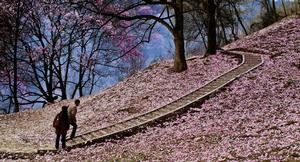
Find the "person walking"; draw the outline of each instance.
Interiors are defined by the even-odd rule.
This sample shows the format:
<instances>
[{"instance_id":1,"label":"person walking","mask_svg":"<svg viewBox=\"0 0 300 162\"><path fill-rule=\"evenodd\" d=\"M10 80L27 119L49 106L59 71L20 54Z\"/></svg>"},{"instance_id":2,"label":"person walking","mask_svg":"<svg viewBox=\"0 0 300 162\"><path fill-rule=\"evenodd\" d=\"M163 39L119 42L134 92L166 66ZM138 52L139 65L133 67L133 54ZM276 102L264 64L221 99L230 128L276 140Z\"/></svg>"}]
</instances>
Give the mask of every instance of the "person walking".
<instances>
[{"instance_id":1,"label":"person walking","mask_svg":"<svg viewBox=\"0 0 300 162\"><path fill-rule=\"evenodd\" d=\"M53 126L55 129L56 137L55 148L58 149L59 149L59 143L61 137L62 147L62 148L66 148L66 139L67 131L68 131L70 127L68 113L68 106L62 106L62 108L61 112L57 114L53 122Z\"/></svg>"},{"instance_id":2,"label":"person walking","mask_svg":"<svg viewBox=\"0 0 300 162\"><path fill-rule=\"evenodd\" d=\"M80 104L80 100L78 99L76 100L75 101L75 106L72 107L68 109L69 121L69 122L72 126L73 127L72 130L70 137L70 139L73 139L74 138L76 133L77 127L76 119L77 109Z\"/></svg>"}]
</instances>

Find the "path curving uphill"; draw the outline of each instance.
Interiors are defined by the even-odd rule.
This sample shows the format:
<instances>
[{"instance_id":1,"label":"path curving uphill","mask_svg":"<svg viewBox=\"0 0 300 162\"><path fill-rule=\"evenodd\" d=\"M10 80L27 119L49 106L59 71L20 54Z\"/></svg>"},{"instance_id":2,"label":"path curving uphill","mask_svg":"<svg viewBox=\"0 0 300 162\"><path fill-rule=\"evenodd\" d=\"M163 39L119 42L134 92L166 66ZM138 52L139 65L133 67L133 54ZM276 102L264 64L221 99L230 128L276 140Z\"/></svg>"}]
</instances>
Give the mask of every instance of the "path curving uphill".
<instances>
[{"instance_id":1,"label":"path curving uphill","mask_svg":"<svg viewBox=\"0 0 300 162\"><path fill-rule=\"evenodd\" d=\"M168 104L153 110L143 113L136 117L130 118L103 128L79 135L71 140L67 140L67 149L71 149L88 145L103 141L107 139L121 137L125 135L130 135L139 130L151 125L170 119L170 117L176 117L176 115L188 110L189 107L196 103L202 102L204 100L208 98L213 94L214 94L226 85L230 83L244 74L258 67L263 64L263 58L258 54L248 52L234 51L226 51L226 53L237 55L242 58L241 62L238 66L211 80L211 81L200 88ZM54 152L56 151L54 147L46 147L42 148L29 148L25 150L0 150L0 158L4 156L11 158L29 158L38 154L44 154L48 152Z\"/></svg>"}]
</instances>

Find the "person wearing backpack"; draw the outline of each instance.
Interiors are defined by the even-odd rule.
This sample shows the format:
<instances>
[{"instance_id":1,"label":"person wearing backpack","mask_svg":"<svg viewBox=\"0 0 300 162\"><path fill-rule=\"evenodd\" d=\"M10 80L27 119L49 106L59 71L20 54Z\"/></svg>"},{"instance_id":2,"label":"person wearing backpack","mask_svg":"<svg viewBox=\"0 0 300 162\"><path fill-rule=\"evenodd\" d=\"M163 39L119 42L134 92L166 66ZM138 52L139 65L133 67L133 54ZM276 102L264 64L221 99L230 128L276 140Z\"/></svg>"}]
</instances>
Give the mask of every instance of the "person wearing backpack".
<instances>
[{"instance_id":1,"label":"person wearing backpack","mask_svg":"<svg viewBox=\"0 0 300 162\"><path fill-rule=\"evenodd\" d=\"M58 149L59 147L59 141L61 137L62 147L62 148L66 148L66 139L67 131L69 130L70 126L68 114L68 106L62 106L62 108L61 112L57 114L53 122L53 126L55 129L56 137L55 148Z\"/></svg>"}]
</instances>

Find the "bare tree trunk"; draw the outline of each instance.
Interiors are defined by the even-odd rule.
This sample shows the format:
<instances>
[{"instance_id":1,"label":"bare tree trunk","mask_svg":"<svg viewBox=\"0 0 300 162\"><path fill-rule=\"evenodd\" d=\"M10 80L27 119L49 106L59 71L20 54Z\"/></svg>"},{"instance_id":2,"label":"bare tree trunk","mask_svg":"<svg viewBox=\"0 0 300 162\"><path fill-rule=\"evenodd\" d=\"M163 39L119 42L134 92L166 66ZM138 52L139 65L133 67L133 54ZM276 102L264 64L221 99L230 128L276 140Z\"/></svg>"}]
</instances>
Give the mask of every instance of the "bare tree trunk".
<instances>
[{"instance_id":1,"label":"bare tree trunk","mask_svg":"<svg viewBox=\"0 0 300 162\"><path fill-rule=\"evenodd\" d=\"M243 23L242 19L236 6L234 3L231 3L236 15L239 22L244 31L245 35L249 35L248 34L247 30Z\"/></svg>"},{"instance_id":2,"label":"bare tree trunk","mask_svg":"<svg viewBox=\"0 0 300 162\"><path fill-rule=\"evenodd\" d=\"M285 0L281 0L282 5L284 12L286 18L287 15L286 7L284 1Z\"/></svg>"},{"instance_id":3,"label":"bare tree trunk","mask_svg":"<svg viewBox=\"0 0 300 162\"><path fill-rule=\"evenodd\" d=\"M78 85L79 87L78 86L79 90L78 88L79 92L79 96L82 97L84 95L83 92L83 80L84 70L85 72L83 65L82 57L80 57L80 63L79 67L80 65L78 75L79 75L78 78L79 76L78 81ZM82 53L86 51L84 50L83 50ZM84 39L83 37L82 39Z\"/></svg>"},{"instance_id":4,"label":"bare tree trunk","mask_svg":"<svg viewBox=\"0 0 300 162\"><path fill-rule=\"evenodd\" d=\"M85 73L85 68L83 64L83 57L81 54L80 59L79 67L78 78L78 82L77 84L78 86L79 95L81 98L84 94L83 93L84 84L83 86L83 77ZM81 51L82 55L84 53L86 53L85 39L84 32L82 32L81 37Z\"/></svg>"},{"instance_id":5,"label":"bare tree trunk","mask_svg":"<svg viewBox=\"0 0 300 162\"><path fill-rule=\"evenodd\" d=\"M206 27L202 27L206 25L203 24L200 24L193 14L191 14L193 21L196 25L199 31L199 35L201 35L201 37L205 50L207 49L206 34L203 34L202 32L204 29L204 33L206 33L205 28Z\"/></svg>"},{"instance_id":6,"label":"bare tree trunk","mask_svg":"<svg viewBox=\"0 0 300 162\"><path fill-rule=\"evenodd\" d=\"M69 41L67 56L68 54L66 62L65 75L63 83L63 86L61 87L62 95L62 100L67 99L67 95L68 91L67 93L68 78L69 74L68 74L70 69L68 68L70 68L72 52L71 42L72 40L72 34L71 36L70 34L70 38L71 40L69 40L70 42ZM73 30L72 32L71 34L73 33Z\"/></svg>"},{"instance_id":7,"label":"bare tree trunk","mask_svg":"<svg viewBox=\"0 0 300 162\"><path fill-rule=\"evenodd\" d=\"M269 1L270 0L264 0L263 2L262 0L262 5L267 11L265 12L270 13L272 9L271 8Z\"/></svg>"},{"instance_id":8,"label":"bare tree trunk","mask_svg":"<svg viewBox=\"0 0 300 162\"><path fill-rule=\"evenodd\" d=\"M237 36L235 32L235 24L231 24L231 33L233 37L234 42L236 39L237 41Z\"/></svg>"},{"instance_id":9,"label":"bare tree trunk","mask_svg":"<svg viewBox=\"0 0 300 162\"><path fill-rule=\"evenodd\" d=\"M278 18L276 10L276 4L275 0L272 0L272 1L273 15L275 20L276 20L277 22Z\"/></svg>"},{"instance_id":10,"label":"bare tree trunk","mask_svg":"<svg viewBox=\"0 0 300 162\"><path fill-rule=\"evenodd\" d=\"M14 112L18 112L20 111L20 107L18 99L18 67L17 62L18 62L17 58L18 48L18 44L20 23L20 6L21 4L20 0L18 0L17 5L16 25L15 28L14 46L13 63L13 73L14 71L13 78L13 92L12 90L14 105L15 107Z\"/></svg>"},{"instance_id":11,"label":"bare tree trunk","mask_svg":"<svg viewBox=\"0 0 300 162\"><path fill-rule=\"evenodd\" d=\"M221 26L223 35L223 40L225 43L226 44L230 43L229 42L227 38L226 30L224 25L220 11L219 9L217 12L217 16Z\"/></svg>"},{"instance_id":12,"label":"bare tree trunk","mask_svg":"<svg viewBox=\"0 0 300 162\"><path fill-rule=\"evenodd\" d=\"M89 92L89 95L91 95L93 91L95 84L94 85L95 81L95 76L96 75L92 74L92 79L91 80L92 84Z\"/></svg>"},{"instance_id":13,"label":"bare tree trunk","mask_svg":"<svg viewBox=\"0 0 300 162\"><path fill-rule=\"evenodd\" d=\"M298 14L298 8L300 8L300 0L298 0L296 6L296 14Z\"/></svg>"},{"instance_id":14,"label":"bare tree trunk","mask_svg":"<svg viewBox=\"0 0 300 162\"><path fill-rule=\"evenodd\" d=\"M216 13L216 7L217 7L214 0L208 0L207 10L208 12L208 32L207 36L208 46L206 54L215 54L216 52L217 47L216 36L216 17L215 19Z\"/></svg>"},{"instance_id":15,"label":"bare tree trunk","mask_svg":"<svg viewBox=\"0 0 300 162\"><path fill-rule=\"evenodd\" d=\"M187 65L185 55L184 40L183 23L184 19L183 14L183 0L179 0L178 5L177 3L177 8L174 8L175 11L175 15L176 23L173 31L175 48L174 64L174 68L176 72L181 72L185 70L187 70Z\"/></svg>"},{"instance_id":16,"label":"bare tree trunk","mask_svg":"<svg viewBox=\"0 0 300 162\"><path fill-rule=\"evenodd\" d=\"M49 73L49 77L48 84L46 84L48 96L47 97L47 101L51 103L54 103L53 89L54 69L54 58L56 54L55 45L56 47L56 43L55 41L51 42L53 43L52 46L52 50L53 50L51 55L48 61L49 61L49 68L48 66Z\"/></svg>"},{"instance_id":17,"label":"bare tree trunk","mask_svg":"<svg viewBox=\"0 0 300 162\"><path fill-rule=\"evenodd\" d=\"M8 115L11 111L12 99L10 97L9 102Z\"/></svg>"},{"instance_id":18,"label":"bare tree trunk","mask_svg":"<svg viewBox=\"0 0 300 162\"><path fill-rule=\"evenodd\" d=\"M222 29L223 37L225 44L228 44L229 42L227 38L226 32L223 21L220 19L220 24Z\"/></svg>"},{"instance_id":19,"label":"bare tree trunk","mask_svg":"<svg viewBox=\"0 0 300 162\"><path fill-rule=\"evenodd\" d=\"M174 68L176 72L181 72L187 69L187 66L185 56L184 42L183 35L182 36L181 32L178 32L174 33L175 50L174 63Z\"/></svg>"},{"instance_id":20,"label":"bare tree trunk","mask_svg":"<svg viewBox=\"0 0 300 162\"><path fill-rule=\"evenodd\" d=\"M207 50L207 45L205 37L205 33L201 33L203 32L199 33L201 34L201 38L203 42L203 44L206 50Z\"/></svg>"}]
</instances>

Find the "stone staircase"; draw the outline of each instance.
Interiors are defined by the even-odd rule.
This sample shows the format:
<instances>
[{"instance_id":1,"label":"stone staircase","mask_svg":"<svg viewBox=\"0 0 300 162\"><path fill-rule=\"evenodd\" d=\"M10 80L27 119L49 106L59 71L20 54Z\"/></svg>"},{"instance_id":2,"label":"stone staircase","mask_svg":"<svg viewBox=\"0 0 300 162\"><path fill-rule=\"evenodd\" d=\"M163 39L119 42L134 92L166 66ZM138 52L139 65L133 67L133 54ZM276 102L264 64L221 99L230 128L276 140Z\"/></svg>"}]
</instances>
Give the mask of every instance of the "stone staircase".
<instances>
[{"instance_id":1,"label":"stone staircase","mask_svg":"<svg viewBox=\"0 0 300 162\"><path fill-rule=\"evenodd\" d=\"M180 113L187 110L190 106L194 104L202 101L210 96L223 87L242 75L254 69L263 64L263 61L260 55L257 55L253 53L236 51L226 52L228 53L238 55L242 57L242 62L238 66L219 76L209 82L200 88L164 106L144 113L139 115L139 116L128 119L122 121L100 129L83 134L79 135L71 140L67 140L67 149L81 147L103 141L107 139L121 137L125 135L129 135L138 130L145 127L167 119L170 117ZM39 148L31 150L30 153L23 151L16 152L12 155L16 156L20 155L21 156L33 154L43 154L47 152L53 152L57 151L52 146L48 146L50 147Z\"/></svg>"}]
</instances>

